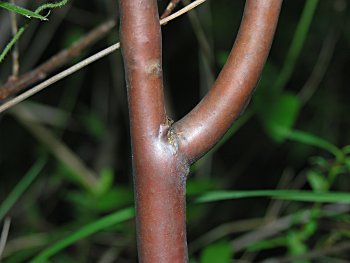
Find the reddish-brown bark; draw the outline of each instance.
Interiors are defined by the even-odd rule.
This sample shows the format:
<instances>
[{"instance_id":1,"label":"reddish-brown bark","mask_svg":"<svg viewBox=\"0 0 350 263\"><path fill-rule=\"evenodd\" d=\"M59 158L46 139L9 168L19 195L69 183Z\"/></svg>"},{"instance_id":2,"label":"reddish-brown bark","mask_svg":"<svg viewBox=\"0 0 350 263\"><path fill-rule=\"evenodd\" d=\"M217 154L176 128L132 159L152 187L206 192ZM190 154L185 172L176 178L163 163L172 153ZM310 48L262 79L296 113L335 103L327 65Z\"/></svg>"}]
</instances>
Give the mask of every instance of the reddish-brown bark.
<instances>
[{"instance_id":1,"label":"reddish-brown bark","mask_svg":"<svg viewBox=\"0 0 350 263\"><path fill-rule=\"evenodd\" d=\"M204 154L220 139L240 113L248 101L259 77L269 51L277 22L282 0L247 0L241 27L230 57L214 85L206 97L187 115L173 125L166 115L164 102L161 53L161 35L156 0L120 0L121 20L121 42L127 80L132 144L138 239L139 262L188 262L187 254L185 216L185 183L190 164Z\"/></svg>"},{"instance_id":2,"label":"reddish-brown bark","mask_svg":"<svg viewBox=\"0 0 350 263\"><path fill-rule=\"evenodd\" d=\"M241 112L249 100L259 78L266 59L269 52L279 15L282 0L270 0L266 1L256 0L247 0L243 17L238 35L230 55L225 65L213 86L204 99L188 114L174 125L174 129L179 136L180 144L180 151L184 154L191 160L195 160L204 154L221 138Z\"/></svg>"}]
</instances>

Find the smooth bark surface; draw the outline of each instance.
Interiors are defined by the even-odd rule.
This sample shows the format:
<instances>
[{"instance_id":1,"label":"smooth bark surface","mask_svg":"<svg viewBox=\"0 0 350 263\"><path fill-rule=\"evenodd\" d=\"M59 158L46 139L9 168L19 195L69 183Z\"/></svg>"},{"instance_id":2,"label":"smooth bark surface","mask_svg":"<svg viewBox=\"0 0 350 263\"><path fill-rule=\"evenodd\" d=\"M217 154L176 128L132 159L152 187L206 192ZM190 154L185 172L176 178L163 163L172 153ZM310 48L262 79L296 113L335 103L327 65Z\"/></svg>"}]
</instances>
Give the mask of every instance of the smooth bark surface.
<instances>
[{"instance_id":1,"label":"smooth bark surface","mask_svg":"<svg viewBox=\"0 0 350 263\"><path fill-rule=\"evenodd\" d=\"M247 0L241 26L233 48L225 65L213 86L204 99L188 114L174 125L174 129L179 136L180 144L180 149L190 160L196 160L208 151L224 134L240 114L247 104L259 78L269 52L276 26L282 2L281 0Z\"/></svg>"},{"instance_id":2,"label":"smooth bark surface","mask_svg":"<svg viewBox=\"0 0 350 263\"><path fill-rule=\"evenodd\" d=\"M121 20L121 40L128 90L133 159L139 262L163 262L167 263L188 261L186 239L185 214L185 183L190 164L204 154L220 139L240 113L250 98L261 72L269 51L277 22L282 0L247 0L241 27L231 55L214 85L206 97L191 112L178 122L174 123L166 116L163 90L161 48L161 35L156 0L120 0Z\"/></svg>"},{"instance_id":3,"label":"smooth bark surface","mask_svg":"<svg viewBox=\"0 0 350 263\"><path fill-rule=\"evenodd\" d=\"M125 0L120 2L121 16L121 41L128 85L128 94L130 114L133 158L135 196L136 202L139 262L186 262L187 258L185 223L185 179L189 166L177 153L175 142L171 142L170 129L171 122L166 117L162 84L161 51L161 34L156 1Z\"/></svg>"}]
</instances>

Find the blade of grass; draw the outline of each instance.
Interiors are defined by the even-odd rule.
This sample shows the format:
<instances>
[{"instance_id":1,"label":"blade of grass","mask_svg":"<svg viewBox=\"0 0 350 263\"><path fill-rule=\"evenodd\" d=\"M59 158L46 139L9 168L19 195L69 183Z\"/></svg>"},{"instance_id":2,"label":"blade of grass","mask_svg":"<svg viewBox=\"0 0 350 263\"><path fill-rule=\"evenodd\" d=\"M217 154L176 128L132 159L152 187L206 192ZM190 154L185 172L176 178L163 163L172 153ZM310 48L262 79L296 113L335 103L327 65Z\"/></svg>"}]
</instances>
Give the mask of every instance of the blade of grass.
<instances>
[{"instance_id":1,"label":"blade of grass","mask_svg":"<svg viewBox=\"0 0 350 263\"><path fill-rule=\"evenodd\" d=\"M43 158L39 159L26 174L15 187L3 202L1 203L0 208L0 221L2 220L7 213L28 188L36 178L39 174L43 168L46 162L46 158L44 156Z\"/></svg>"},{"instance_id":2,"label":"blade of grass","mask_svg":"<svg viewBox=\"0 0 350 263\"><path fill-rule=\"evenodd\" d=\"M212 202L217 201L239 199L245 198L260 197L264 197L294 201L314 202L331 203L350 203L350 193L342 192L324 192L324 193L308 191L292 190L259 190L255 191L249 190L251 191L219 191L209 192L197 198L196 202L201 203Z\"/></svg>"},{"instance_id":3,"label":"blade of grass","mask_svg":"<svg viewBox=\"0 0 350 263\"><path fill-rule=\"evenodd\" d=\"M286 58L281 71L277 78L277 79L274 85L273 90L280 91L282 90L289 80L295 68L296 63L301 51L308 33L316 8L318 4L318 0L308 0L305 4L301 17L298 24L293 38L291 44L287 53Z\"/></svg>"},{"instance_id":4,"label":"blade of grass","mask_svg":"<svg viewBox=\"0 0 350 263\"><path fill-rule=\"evenodd\" d=\"M46 249L37 256L28 263L38 263L47 262L48 259L63 249L81 239L91 235L104 229L115 225L116 224L123 222L130 219L134 217L134 208L128 208L121 210L106 216L94 222L87 225L76 231L70 235L54 244L50 247Z\"/></svg>"},{"instance_id":5,"label":"blade of grass","mask_svg":"<svg viewBox=\"0 0 350 263\"><path fill-rule=\"evenodd\" d=\"M47 18L37 13L27 9L6 2L0 1L0 7L16 13L26 17L29 18L34 18L42 20L48 20Z\"/></svg>"},{"instance_id":6,"label":"blade of grass","mask_svg":"<svg viewBox=\"0 0 350 263\"><path fill-rule=\"evenodd\" d=\"M320 148L325 150L332 154L338 159L344 158L343 157L343 152L338 147L324 139L317 136L313 134L299 130L295 130L287 129L283 127L277 127L276 125L276 130L284 137L290 140L296 141L305 144Z\"/></svg>"}]
</instances>

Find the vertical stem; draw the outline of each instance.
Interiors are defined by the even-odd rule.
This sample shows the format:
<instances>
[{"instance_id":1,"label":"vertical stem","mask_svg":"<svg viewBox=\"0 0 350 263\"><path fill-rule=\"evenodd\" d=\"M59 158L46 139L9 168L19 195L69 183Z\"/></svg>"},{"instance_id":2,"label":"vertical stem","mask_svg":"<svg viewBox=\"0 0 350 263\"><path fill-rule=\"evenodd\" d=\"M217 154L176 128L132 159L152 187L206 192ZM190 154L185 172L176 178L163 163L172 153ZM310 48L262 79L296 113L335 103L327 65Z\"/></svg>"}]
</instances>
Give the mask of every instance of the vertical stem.
<instances>
[{"instance_id":1,"label":"vertical stem","mask_svg":"<svg viewBox=\"0 0 350 263\"><path fill-rule=\"evenodd\" d=\"M185 223L185 183L190 163L207 152L224 134L245 105L256 84L270 48L278 17L282 0L273 0L265 1L247 0L240 32L234 48L223 70L206 97L199 105L181 120L173 125L171 120L167 118L164 103L161 57L161 37L157 6L157 0L119 0L121 13L121 42L128 89L128 98L130 117L136 208L136 216L139 262L161 262L167 263L188 262Z\"/></svg>"},{"instance_id":2,"label":"vertical stem","mask_svg":"<svg viewBox=\"0 0 350 263\"><path fill-rule=\"evenodd\" d=\"M19 74L19 54L18 45L17 42L14 46L14 48L12 54L12 77L16 78ZM11 27L12 35L14 36L17 34L18 28L16 16L16 14L15 12L11 12ZM14 5L15 5L15 0L11 0L10 3Z\"/></svg>"},{"instance_id":3,"label":"vertical stem","mask_svg":"<svg viewBox=\"0 0 350 263\"><path fill-rule=\"evenodd\" d=\"M189 165L177 151L177 138L172 134L171 122L166 116L164 104L161 58L161 33L156 0L120 0L121 20L121 42L128 88L128 98L130 115L133 161L137 232L139 262L187 262L187 253L185 219L185 180Z\"/></svg>"}]
</instances>

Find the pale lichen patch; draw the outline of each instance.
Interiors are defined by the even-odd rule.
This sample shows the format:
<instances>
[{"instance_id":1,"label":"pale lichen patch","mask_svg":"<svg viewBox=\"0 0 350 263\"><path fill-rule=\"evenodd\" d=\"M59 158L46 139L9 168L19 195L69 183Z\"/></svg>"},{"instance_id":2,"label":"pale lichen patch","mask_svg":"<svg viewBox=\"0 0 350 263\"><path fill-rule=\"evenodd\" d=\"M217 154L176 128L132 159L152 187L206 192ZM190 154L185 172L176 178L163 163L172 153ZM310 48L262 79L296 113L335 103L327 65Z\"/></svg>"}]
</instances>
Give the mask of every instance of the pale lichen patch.
<instances>
[{"instance_id":1,"label":"pale lichen patch","mask_svg":"<svg viewBox=\"0 0 350 263\"><path fill-rule=\"evenodd\" d=\"M148 62L145 68L146 73L151 75L155 77L157 77L161 76L162 72L161 65L159 60L150 60L152 61Z\"/></svg>"},{"instance_id":2,"label":"pale lichen patch","mask_svg":"<svg viewBox=\"0 0 350 263\"><path fill-rule=\"evenodd\" d=\"M167 135L167 139L168 143L172 146L174 156L177 153L178 149L178 147L177 136L173 128L169 127L171 128L169 129Z\"/></svg>"}]
</instances>

